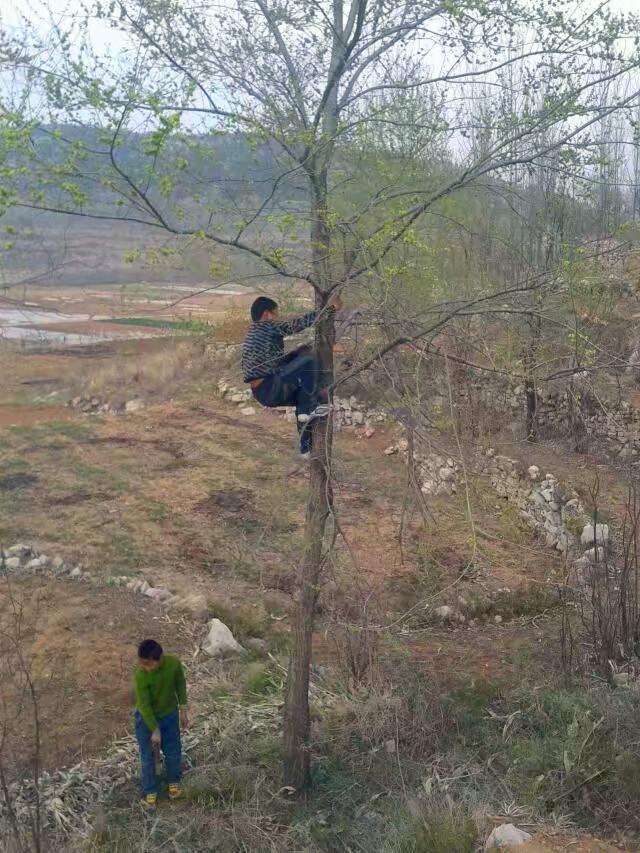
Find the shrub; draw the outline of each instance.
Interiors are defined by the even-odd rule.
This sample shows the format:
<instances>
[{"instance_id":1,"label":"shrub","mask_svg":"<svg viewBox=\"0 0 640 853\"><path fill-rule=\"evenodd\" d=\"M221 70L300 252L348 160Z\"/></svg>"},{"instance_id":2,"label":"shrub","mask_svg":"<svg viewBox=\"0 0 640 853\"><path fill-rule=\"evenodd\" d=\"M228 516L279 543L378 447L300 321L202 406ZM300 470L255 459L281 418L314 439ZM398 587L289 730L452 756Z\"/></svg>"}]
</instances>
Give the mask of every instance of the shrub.
<instances>
[{"instance_id":1,"label":"shrub","mask_svg":"<svg viewBox=\"0 0 640 853\"><path fill-rule=\"evenodd\" d=\"M400 853L474 853L477 831L474 821L459 804L431 800L421 810L420 816L414 819L401 838L396 850Z\"/></svg>"}]
</instances>

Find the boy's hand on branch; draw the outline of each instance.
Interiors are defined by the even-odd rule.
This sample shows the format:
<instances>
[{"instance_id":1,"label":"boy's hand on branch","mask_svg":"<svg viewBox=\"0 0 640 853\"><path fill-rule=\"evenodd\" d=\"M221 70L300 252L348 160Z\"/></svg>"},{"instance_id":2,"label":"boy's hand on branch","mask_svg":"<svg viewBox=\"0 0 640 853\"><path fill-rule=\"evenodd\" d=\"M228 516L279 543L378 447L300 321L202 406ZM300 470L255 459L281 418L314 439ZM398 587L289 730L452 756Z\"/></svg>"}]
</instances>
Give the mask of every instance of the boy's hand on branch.
<instances>
[{"instance_id":1,"label":"boy's hand on branch","mask_svg":"<svg viewBox=\"0 0 640 853\"><path fill-rule=\"evenodd\" d=\"M339 293L334 293L330 298L328 302L328 306L333 308L337 311L341 310L343 306L343 301Z\"/></svg>"},{"instance_id":2,"label":"boy's hand on branch","mask_svg":"<svg viewBox=\"0 0 640 853\"><path fill-rule=\"evenodd\" d=\"M185 730L189 728L190 722L188 710L185 707L180 710L180 725L181 729Z\"/></svg>"}]
</instances>

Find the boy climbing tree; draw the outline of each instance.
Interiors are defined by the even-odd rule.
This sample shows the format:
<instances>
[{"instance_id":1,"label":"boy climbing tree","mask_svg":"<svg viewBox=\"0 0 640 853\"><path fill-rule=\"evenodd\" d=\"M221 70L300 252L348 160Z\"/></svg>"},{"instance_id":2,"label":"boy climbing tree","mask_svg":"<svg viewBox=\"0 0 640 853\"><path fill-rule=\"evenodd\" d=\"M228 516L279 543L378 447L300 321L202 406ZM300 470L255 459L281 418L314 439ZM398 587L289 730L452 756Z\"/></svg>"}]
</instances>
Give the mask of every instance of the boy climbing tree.
<instances>
[{"instance_id":1,"label":"boy climbing tree","mask_svg":"<svg viewBox=\"0 0 640 853\"><path fill-rule=\"evenodd\" d=\"M157 801L157 781L155 769L155 752L161 747L164 756L169 798L176 799L181 796L181 774L182 754L180 729L188 727L186 680L181 662L177 657L164 653L161 645L154 640L148 639L139 644L138 651L138 663L134 675L135 697L135 730L140 752L141 770L141 785L144 798L143 803L150 808L155 808Z\"/></svg>"},{"instance_id":2,"label":"boy climbing tree","mask_svg":"<svg viewBox=\"0 0 640 853\"><path fill-rule=\"evenodd\" d=\"M251 324L242 348L242 365L244 380L251 387L253 395L257 402L266 407L295 406L297 426L300 437L300 452L303 458L308 459L311 451L311 430L309 426L314 419L328 416L331 408L328 402L328 393L322 382L319 363L309 346L303 346L284 354L284 338L301 332L315 324L319 317L319 311L312 311L304 315L286 320L278 320L278 306L275 301L266 297L258 297L251 306ZM336 312L342 307L342 302L337 293L328 304L326 310Z\"/></svg>"}]
</instances>

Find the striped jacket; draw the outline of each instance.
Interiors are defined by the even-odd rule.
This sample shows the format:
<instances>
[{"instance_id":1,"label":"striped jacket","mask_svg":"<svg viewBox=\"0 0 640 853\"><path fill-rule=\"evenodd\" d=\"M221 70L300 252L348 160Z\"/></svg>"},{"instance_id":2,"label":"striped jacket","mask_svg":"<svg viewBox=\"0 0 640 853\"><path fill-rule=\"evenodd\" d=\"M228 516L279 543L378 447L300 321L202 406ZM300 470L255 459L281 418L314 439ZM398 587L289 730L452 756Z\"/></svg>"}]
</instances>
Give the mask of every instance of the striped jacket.
<instances>
[{"instance_id":1,"label":"striped jacket","mask_svg":"<svg viewBox=\"0 0 640 853\"><path fill-rule=\"evenodd\" d=\"M301 316L281 321L261 321L252 323L250 327L242 347L242 369L245 382L266 377L274 373L283 361L284 355L284 338L301 332L315 323L318 312L313 311Z\"/></svg>"}]
</instances>

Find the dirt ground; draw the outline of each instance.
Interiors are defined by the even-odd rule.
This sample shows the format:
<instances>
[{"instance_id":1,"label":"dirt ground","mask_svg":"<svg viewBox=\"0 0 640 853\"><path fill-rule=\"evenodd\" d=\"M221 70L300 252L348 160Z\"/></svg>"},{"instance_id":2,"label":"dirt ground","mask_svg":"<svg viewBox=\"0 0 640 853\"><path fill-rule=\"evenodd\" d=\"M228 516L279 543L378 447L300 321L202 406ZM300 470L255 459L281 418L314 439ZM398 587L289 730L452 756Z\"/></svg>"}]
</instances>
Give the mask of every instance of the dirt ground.
<instances>
[{"instance_id":1,"label":"dirt ground","mask_svg":"<svg viewBox=\"0 0 640 853\"><path fill-rule=\"evenodd\" d=\"M29 404L25 396L20 404L1 408L5 430L0 432L0 520L0 538L8 544L21 540L33 542L45 553L57 553L104 579L112 574L139 574L180 594L199 593L224 613L240 609L256 632L282 631L282 619L291 609L292 580L303 529L306 471L297 458L293 427L269 411L252 418L238 416L237 408L216 398L215 374L184 390L181 398L151 406L135 416L85 417L67 408ZM339 436L336 467L336 502L341 522L340 555L333 571L356 580L352 596L372 596L381 619L416 607L416 586L426 605L447 584L454 583L474 554L481 571L472 580L458 579L457 594L474 595L508 585L515 591L545 581L556 559L537 544L505 535L512 519L498 517L487 493L473 496L480 532L473 541L462 500L446 507L444 527L423 529L422 519L414 510L402 521L405 474L401 459L384 457L383 450L391 437L382 430L368 442L359 432ZM441 674L443 684L463 683L478 676L499 681L528 663L525 647L544 651L539 624L517 622L499 627L424 628L418 621L410 633L397 635L419 665ZM41 354L19 358L11 379L2 379L5 395L71 379L74 370L86 369L82 356ZM90 626L111 646L118 639L116 657L149 626L150 611L137 615L133 601L121 611ZM69 755L97 748L123 725L124 704L116 702L97 738L90 735L73 744L73 726L64 729ZM97 698L85 685L92 677L76 658L77 714L87 714ZM71 600L67 618L83 626L86 591L80 588ZM428 567L421 566L416 548L426 535L426 549L437 556ZM318 658L334 653L318 633ZM382 459L385 465L384 486L375 473ZM329 599L331 608L354 603ZM111 356L92 358L92 368ZM55 584L47 593L55 598ZM49 635L57 633L54 620Z\"/></svg>"},{"instance_id":2,"label":"dirt ground","mask_svg":"<svg viewBox=\"0 0 640 853\"><path fill-rule=\"evenodd\" d=\"M294 577L303 533L307 472L298 458L293 426L270 411L244 418L235 406L218 399L214 390L221 373L235 378L237 368L211 364L194 378L188 375L169 400L157 392L137 414L88 416L45 399L47 394L67 390L134 347L138 355L170 353L171 340L115 343L102 349L48 353L0 352L5 368L0 374L0 543L31 542L42 551L82 565L100 580L115 574L141 576L178 594L203 594L211 612L228 622L237 635L265 637L274 653L286 647ZM482 483L469 493L473 524L469 522L465 495L432 500L433 518L423 519L413 503L405 514L406 474L401 459L382 453L393 438L393 429L380 428L370 441L359 432L344 432L336 443L336 503L340 525L336 560L329 570L322 602L325 614L346 612L366 598L380 624L399 625L393 637L437 689L449 689L480 680L514 685L535 671L542 678L558 666L553 624L543 604L532 603L531 613L495 624L492 617L456 627L435 625L424 616L432 602L481 599L504 588L515 601L553 584L561 559L530 538ZM51 767L99 753L114 735L124 733L130 721L129 679L137 641L151 635L188 659L200 628L187 620L170 621L156 605L125 591L66 581L28 581L17 588L29 629L23 651L32 658L42 691L43 759ZM539 838L528 849L535 851L574 850L589 853L619 849L595 840ZM561 476L577 470L577 461L548 448L536 448L534 462ZM334 660L335 647L320 624L316 638L316 661ZM26 735L16 733L17 752L27 757ZM0 617L6 618L9 601L0 600ZM620 483L607 472L613 493Z\"/></svg>"}]
</instances>

